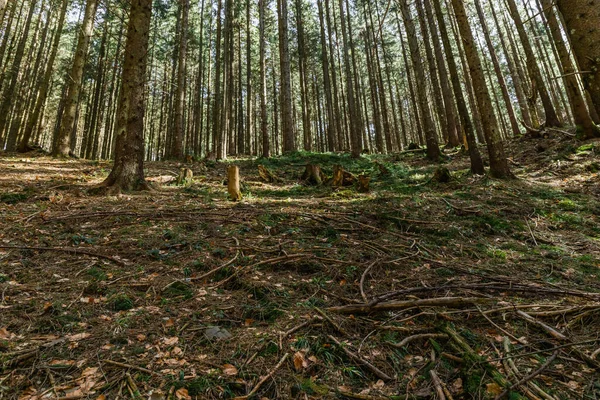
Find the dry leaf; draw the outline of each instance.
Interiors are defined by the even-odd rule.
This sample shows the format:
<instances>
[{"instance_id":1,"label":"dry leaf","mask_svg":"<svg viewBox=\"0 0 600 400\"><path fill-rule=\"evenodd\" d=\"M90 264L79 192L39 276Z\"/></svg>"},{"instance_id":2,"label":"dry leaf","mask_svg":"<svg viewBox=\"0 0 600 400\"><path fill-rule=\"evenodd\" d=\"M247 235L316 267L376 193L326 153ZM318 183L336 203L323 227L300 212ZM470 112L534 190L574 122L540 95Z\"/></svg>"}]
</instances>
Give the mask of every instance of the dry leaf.
<instances>
[{"instance_id":1,"label":"dry leaf","mask_svg":"<svg viewBox=\"0 0 600 400\"><path fill-rule=\"evenodd\" d=\"M234 365L230 364L225 364L224 366L223 364L222 370L224 374L230 376L234 376L238 374L238 370L237 369Z\"/></svg>"},{"instance_id":2,"label":"dry leaf","mask_svg":"<svg viewBox=\"0 0 600 400\"><path fill-rule=\"evenodd\" d=\"M10 339L15 336L5 328L0 328L0 339L6 340L10 340Z\"/></svg>"},{"instance_id":3,"label":"dry leaf","mask_svg":"<svg viewBox=\"0 0 600 400\"><path fill-rule=\"evenodd\" d=\"M73 342L85 339L90 337L91 335L90 333L85 332L81 333L72 335L68 335L67 338L69 341Z\"/></svg>"},{"instance_id":4,"label":"dry leaf","mask_svg":"<svg viewBox=\"0 0 600 400\"><path fill-rule=\"evenodd\" d=\"M294 366L297 371L301 371L301 370L306 368L310 365L305 357L304 353L300 352L296 352L294 355Z\"/></svg>"},{"instance_id":5,"label":"dry leaf","mask_svg":"<svg viewBox=\"0 0 600 400\"><path fill-rule=\"evenodd\" d=\"M188 390L184 388L179 388L175 393L176 398L179 400L191 400L191 396L189 395Z\"/></svg>"},{"instance_id":6,"label":"dry leaf","mask_svg":"<svg viewBox=\"0 0 600 400\"><path fill-rule=\"evenodd\" d=\"M163 338L162 340L165 345L170 346L175 344L178 343L179 339L178 337L172 337L170 338Z\"/></svg>"}]
</instances>

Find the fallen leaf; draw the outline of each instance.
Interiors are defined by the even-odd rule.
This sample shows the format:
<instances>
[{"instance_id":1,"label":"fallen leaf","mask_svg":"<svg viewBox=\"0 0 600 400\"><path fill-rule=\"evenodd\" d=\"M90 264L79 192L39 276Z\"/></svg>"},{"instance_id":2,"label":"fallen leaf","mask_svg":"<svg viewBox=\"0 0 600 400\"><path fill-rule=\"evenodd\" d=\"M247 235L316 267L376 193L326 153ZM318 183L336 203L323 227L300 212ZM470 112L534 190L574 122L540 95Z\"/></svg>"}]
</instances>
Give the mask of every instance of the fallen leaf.
<instances>
[{"instance_id":1,"label":"fallen leaf","mask_svg":"<svg viewBox=\"0 0 600 400\"><path fill-rule=\"evenodd\" d=\"M225 375L232 376L234 376L238 374L238 370L237 369L234 365L230 364L224 364L222 370Z\"/></svg>"},{"instance_id":2,"label":"fallen leaf","mask_svg":"<svg viewBox=\"0 0 600 400\"><path fill-rule=\"evenodd\" d=\"M5 328L0 328L0 339L6 340L10 340L10 339L15 336Z\"/></svg>"},{"instance_id":3,"label":"fallen leaf","mask_svg":"<svg viewBox=\"0 0 600 400\"><path fill-rule=\"evenodd\" d=\"M174 345L174 344L178 343L179 339L178 337L173 337L169 338L163 338L162 340L165 345L170 346Z\"/></svg>"},{"instance_id":4,"label":"fallen leaf","mask_svg":"<svg viewBox=\"0 0 600 400\"><path fill-rule=\"evenodd\" d=\"M90 333L85 332L81 333L72 335L68 335L67 338L69 341L73 342L85 339L90 337L91 335Z\"/></svg>"},{"instance_id":5,"label":"fallen leaf","mask_svg":"<svg viewBox=\"0 0 600 400\"><path fill-rule=\"evenodd\" d=\"M191 400L191 396L189 395L188 390L184 388L179 388L175 393L176 398L179 400Z\"/></svg>"},{"instance_id":6,"label":"fallen leaf","mask_svg":"<svg viewBox=\"0 0 600 400\"><path fill-rule=\"evenodd\" d=\"M295 352L293 360L295 369L298 371L301 371L306 363L306 360L303 353L301 352Z\"/></svg>"}]
</instances>

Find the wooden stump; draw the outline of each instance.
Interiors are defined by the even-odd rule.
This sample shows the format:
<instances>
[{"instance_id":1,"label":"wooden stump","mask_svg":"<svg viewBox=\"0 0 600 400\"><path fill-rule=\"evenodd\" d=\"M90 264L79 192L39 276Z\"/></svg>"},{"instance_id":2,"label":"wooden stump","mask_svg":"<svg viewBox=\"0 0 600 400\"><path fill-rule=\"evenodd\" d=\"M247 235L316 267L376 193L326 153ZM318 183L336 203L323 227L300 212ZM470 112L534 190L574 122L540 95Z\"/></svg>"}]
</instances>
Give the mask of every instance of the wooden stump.
<instances>
[{"instance_id":1,"label":"wooden stump","mask_svg":"<svg viewBox=\"0 0 600 400\"><path fill-rule=\"evenodd\" d=\"M349 172L345 171L341 165L335 165L334 168L333 177L331 181L331 187L345 187L354 185L357 181L357 179L354 175Z\"/></svg>"},{"instance_id":2,"label":"wooden stump","mask_svg":"<svg viewBox=\"0 0 600 400\"><path fill-rule=\"evenodd\" d=\"M367 175L363 174L358 176L357 187L358 192L363 193L368 193L370 190L370 177Z\"/></svg>"},{"instance_id":3,"label":"wooden stump","mask_svg":"<svg viewBox=\"0 0 600 400\"><path fill-rule=\"evenodd\" d=\"M193 171L187 168L181 168L178 176L176 181L176 185L179 186L186 186L186 187L191 185L193 180Z\"/></svg>"},{"instance_id":4,"label":"wooden stump","mask_svg":"<svg viewBox=\"0 0 600 400\"><path fill-rule=\"evenodd\" d=\"M324 176L319 166L311 164L307 164L305 171L301 177L301 181L302 181L309 185L318 186L322 185Z\"/></svg>"},{"instance_id":5,"label":"wooden stump","mask_svg":"<svg viewBox=\"0 0 600 400\"><path fill-rule=\"evenodd\" d=\"M270 171L265 167L262 165L258 165L258 169L259 175L262 180L267 183L273 183L277 181L278 180L276 176Z\"/></svg>"},{"instance_id":6,"label":"wooden stump","mask_svg":"<svg viewBox=\"0 0 600 400\"><path fill-rule=\"evenodd\" d=\"M438 168L437 168L433 176L432 180L439 183L446 183L450 182L452 177L450 172L448 168L444 167L440 167Z\"/></svg>"},{"instance_id":7,"label":"wooden stump","mask_svg":"<svg viewBox=\"0 0 600 400\"><path fill-rule=\"evenodd\" d=\"M390 170L384 165L378 162L376 164L379 170L381 176L389 176L390 174Z\"/></svg>"},{"instance_id":8,"label":"wooden stump","mask_svg":"<svg viewBox=\"0 0 600 400\"><path fill-rule=\"evenodd\" d=\"M239 167L232 165L228 167L228 191L230 200L235 201L241 201L243 197L240 188L240 184Z\"/></svg>"}]
</instances>

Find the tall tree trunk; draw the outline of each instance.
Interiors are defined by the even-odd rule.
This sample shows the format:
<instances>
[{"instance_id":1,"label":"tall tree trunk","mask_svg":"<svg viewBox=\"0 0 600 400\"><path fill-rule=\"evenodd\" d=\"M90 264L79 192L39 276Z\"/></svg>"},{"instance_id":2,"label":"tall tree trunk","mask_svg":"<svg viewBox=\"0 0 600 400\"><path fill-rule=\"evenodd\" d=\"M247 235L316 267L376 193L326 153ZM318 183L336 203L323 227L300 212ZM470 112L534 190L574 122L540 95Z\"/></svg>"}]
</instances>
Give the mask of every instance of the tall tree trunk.
<instances>
[{"instance_id":1,"label":"tall tree trunk","mask_svg":"<svg viewBox=\"0 0 600 400\"><path fill-rule=\"evenodd\" d=\"M308 72L306 51L305 36L303 13L303 0L295 0L296 10L296 15L298 35L299 74L300 78L300 86L302 109L303 138L304 150L307 151L311 151L313 139L311 129L311 121L308 88Z\"/></svg>"},{"instance_id":2,"label":"tall tree trunk","mask_svg":"<svg viewBox=\"0 0 600 400\"><path fill-rule=\"evenodd\" d=\"M323 76L327 115L327 150L331 152L335 150L335 143L337 136L333 99L330 76L329 66L328 47L326 41L322 0L317 0L320 28L321 56L321 62L323 70Z\"/></svg>"},{"instance_id":3,"label":"tall tree trunk","mask_svg":"<svg viewBox=\"0 0 600 400\"><path fill-rule=\"evenodd\" d=\"M218 0L217 14L216 16L217 20L215 49L215 69L212 114L212 152L219 158L219 150L222 154L221 138L222 134L222 128L220 123L222 110L221 101L221 87L222 65L221 55L222 29L222 0Z\"/></svg>"},{"instance_id":4,"label":"tall tree trunk","mask_svg":"<svg viewBox=\"0 0 600 400\"><path fill-rule=\"evenodd\" d=\"M280 63L280 79L281 85L280 94L283 143L283 152L287 153L295 151L296 147L294 134L292 108L291 85L291 73L289 47L288 32L288 0L277 0L278 4L277 10L278 14L279 47Z\"/></svg>"},{"instance_id":5,"label":"tall tree trunk","mask_svg":"<svg viewBox=\"0 0 600 400\"><path fill-rule=\"evenodd\" d=\"M171 156L174 159L182 160L184 156L183 152L183 148L185 124L185 116L184 112L185 108L186 88L187 47L189 4L189 0L179 0L180 25L179 30L179 38L177 70L177 79L175 91L174 120L174 131Z\"/></svg>"},{"instance_id":6,"label":"tall tree trunk","mask_svg":"<svg viewBox=\"0 0 600 400\"><path fill-rule=\"evenodd\" d=\"M12 63L7 72L6 81L9 82L8 86L4 91L2 101L0 107L0 136L1 138L5 128L8 128L7 124L10 113L10 109L13 104L14 95L18 80L21 67L21 62L24 55L32 19L37 2L36 0L31 0L30 7L24 27L23 31L13 58ZM16 137L8 137L7 144L7 151L14 151L16 146Z\"/></svg>"},{"instance_id":7,"label":"tall tree trunk","mask_svg":"<svg viewBox=\"0 0 600 400\"><path fill-rule=\"evenodd\" d=\"M37 100L33 112L29 115L23 136L18 147L18 152L25 152L29 150L29 142L34 130L40 119L41 111L46 101L54 69L54 65L56 58L65 20L66 13L69 2L68 0L62 0L61 8L56 27L56 32L54 36L50 53L46 63L46 69L38 89Z\"/></svg>"},{"instance_id":8,"label":"tall tree trunk","mask_svg":"<svg viewBox=\"0 0 600 400\"><path fill-rule=\"evenodd\" d=\"M348 100L348 108L350 117L351 149L352 157L359 158L362 150L362 140L360 126L360 118L355 96L355 91L352 71L351 56L350 52L352 51L349 41L344 8L344 0L339 0L340 17L342 30L344 61L346 80L346 88Z\"/></svg>"},{"instance_id":9,"label":"tall tree trunk","mask_svg":"<svg viewBox=\"0 0 600 400\"><path fill-rule=\"evenodd\" d=\"M266 61L266 29L265 12L267 5L267 0L259 0L259 21L260 61L260 96L261 118L262 157L270 158L270 146L268 130L267 97Z\"/></svg>"},{"instance_id":10,"label":"tall tree trunk","mask_svg":"<svg viewBox=\"0 0 600 400\"><path fill-rule=\"evenodd\" d=\"M589 93L597 114L600 114L600 4L600 0L557 0L556 3L563 17L575 56L579 64L579 68L584 84L585 89Z\"/></svg>"},{"instance_id":11,"label":"tall tree trunk","mask_svg":"<svg viewBox=\"0 0 600 400\"><path fill-rule=\"evenodd\" d=\"M576 75L576 70L571 60L570 52L563 38L560 24L555 12L552 0L541 0L545 15L548 22L551 34L561 62L564 82L575 123L581 130L583 138L591 138L600 134L600 129L596 126L592 120L584 98L579 89L579 84Z\"/></svg>"},{"instance_id":12,"label":"tall tree trunk","mask_svg":"<svg viewBox=\"0 0 600 400\"><path fill-rule=\"evenodd\" d=\"M492 41L483 10L481 6L480 0L475 0L475 4L487 47L493 64L494 71L501 89L503 98L510 122L513 135L518 137L520 134L520 130L508 90L500 64Z\"/></svg>"},{"instance_id":13,"label":"tall tree trunk","mask_svg":"<svg viewBox=\"0 0 600 400\"><path fill-rule=\"evenodd\" d=\"M112 170L103 184L112 193L124 191L149 189L144 177L144 129L145 95L147 76L146 70L147 66L150 27L152 15L152 0L132 0L130 12L122 75L122 85L117 114L115 159Z\"/></svg>"},{"instance_id":14,"label":"tall tree trunk","mask_svg":"<svg viewBox=\"0 0 600 400\"><path fill-rule=\"evenodd\" d=\"M432 7L428 4L428 0L425 0L423 9L424 8L431 35L437 67L437 71L439 75L443 98L446 124L445 129L448 135L448 144L452 147L460 146L460 142L458 134L456 117L454 111L454 101L443 54L443 45L440 41L439 31L434 18Z\"/></svg>"},{"instance_id":15,"label":"tall tree trunk","mask_svg":"<svg viewBox=\"0 0 600 400\"><path fill-rule=\"evenodd\" d=\"M452 87L457 105L458 112L465 135L467 141L471 164L471 170L474 174L483 175L485 171L483 162L477 146L475 128L470 117L460 81L457 65L453 54L448 31L447 26L444 20L441 7L441 0L433 0L433 4L437 21L439 27L444 50L448 64L448 68L451 79ZM425 7L431 7L426 2Z\"/></svg>"},{"instance_id":16,"label":"tall tree trunk","mask_svg":"<svg viewBox=\"0 0 600 400\"><path fill-rule=\"evenodd\" d=\"M432 161L439 162L441 156L434 122L429 107L424 66L421 58L417 36L416 29L407 0L399 0L399 2L407 33L413 68L416 75L416 82L419 105L421 113L427 146L427 157Z\"/></svg>"},{"instance_id":17,"label":"tall tree trunk","mask_svg":"<svg viewBox=\"0 0 600 400\"><path fill-rule=\"evenodd\" d=\"M254 123L253 118L254 108L253 110L254 98L252 79L252 50L251 43L252 45L251 30L251 10L252 0L247 0L246 11L246 133L245 131L247 146L248 146L247 153L252 155L252 148L251 143L253 135L253 127Z\"/></svg>"},{"instance_id":18,"label":"tall tree trunk","mask_svg":"<svg viewBox=\"0 0 600 400\"><path fill-rule=\"evenodd\" d=\"M544 108L546 119L545 125L549 126L560 126L561 124L551 100L548 90L542 76L541 71L537 62L528 36L516 5L515 0L506 0L509 7L510 13L513 19L526 55L528 67L532 76L532 80L534 80Z\"/></svg>"},{"instance_id":19,"label":"tall tree trunk","mask_svg":"<svg viewBox=\"0 0 600 400\"><path fill-rule=\"evenodd\" d=\"M52 152L53 157L68 157L71 153L71 136L75 123L78 107L81 88L88 46L93 33L94 21L94 17L97 5L97 0L87 0L84 16L79 33L77 45L69 75L68 88L64 102L65 106L57 134Z\"/></svg>"},{"instance_id":20,"label":"tall tree trunk","mask_svg":"<svg viewBox=\"0 0 600 400\"><path fill-rule=\"evenodd\" d=\"M465 11L464 5L462 0L452 0L452 3L470 70L470 75L472 79L478 106L482 120L490 161L490 169L491 175L497 178L509 178L513 176L508 165L493 109L492 102L486 85L484 73L468 18Z\"/></svg>"}]
</instances>

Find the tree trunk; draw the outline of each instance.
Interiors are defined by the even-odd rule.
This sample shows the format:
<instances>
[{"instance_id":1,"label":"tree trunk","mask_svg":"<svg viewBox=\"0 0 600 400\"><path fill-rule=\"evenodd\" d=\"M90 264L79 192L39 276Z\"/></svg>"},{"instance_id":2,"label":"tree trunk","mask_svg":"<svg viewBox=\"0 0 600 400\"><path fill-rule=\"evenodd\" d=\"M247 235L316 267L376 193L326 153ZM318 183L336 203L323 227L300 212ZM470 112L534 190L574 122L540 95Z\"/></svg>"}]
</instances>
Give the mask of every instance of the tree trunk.
<instances>
[{"instance_id":1,"label":"tree trunk","mask_svg":"<svg viewBox=\"0 0 600 400\"><path fill-rule=\"evenodd\" d=\"M170 151L171 158L179 160L184 160L183 148L185 124L184 113L185 108L186 86L187 45L187 39L189 7L189 0L178 0L180 19L178 49L177 74L177 78L175 92L174 119L174 131L173 140Z\"/></svg>"},{"instance_id":2,"label":"tree trunk","mask_svg":"<svg viewBox=\"0 0 600 400\"><path fill-rule=\"evenodd\" d=\"M37 1L36 0L32 0L30 7L20 40L19 41L11 65L8 69L7 74L5 79L9 84L5 91L0 107L0 136L1 138L5 128L8 128L8 124L11 106L13 105L14 96L18 81L22 58L24 54L32 19ZM14 151L16 146L16 137L10 137L9 135L7 142L7 151ZM8 35L9 31L4 34Z\"/></svg>"},{"instance_id":3,"label":"tree trunk","mask_svg":"<svg viewBox=\"0 0 600 400\"><path fill-rule=\"evenodd\" d=\"M480 22L483 32L485 41L492 60L494 71L501 89L503 98L510 122L513 135L518 137L520 134L520 129L517 121L512 103L500 65L490 34L482 7L481 8L480 0L475 0L475 4Z\"/></svg>"},{"instance_id":4,"label":"tree trunk","mask_svg":"<svg viewBox=\"0 0 600 400\"><path fill-rule=\"evenodd\" d=\"M54 141L54 147L51 154L55 157L69 157L72 151L70 137L72 133L77 113L85 63L88 46L93 33L94 21L94 17L97 5L97 0L87 0L84 16L79 33L77 45L69 75L68 87L64 102L65 106L57 135Z\"/></svg>"},{"instance_id":5,"label":"tree trunk","mask_svg":"<svg viewBox=\"0 0 600 400\"><path fill-rule=\"evenodd\" d=\"M508 165L493 109L492 102L486 85L484 73L466 12L462 0L451 0L456 17L467 60L470 70L470 74L475 92L477 103L480 113L490 159L490 169L491 175L497 178L509 178L513 176Z\"/></svg>"},{"instance_id":6,"label":"tree trunk","mask_svg":"<svg viewBox=\"0 0 600 400\"><path fill-rule=\"evenodd\" d=\"M579 69L583 80L585 89L589 93L597 114L600 114L600 0L557 0L556 3L564 18L567 32L570 37L572 48L579 65Z\"/></svg>"},{"instance_id":7,"label":"tree trunk","mask_svg":"<svg viewBox=\"0 0 600 400\"><path fill-rule=\"evenodd\" d=\"M477 146L474 126L470 117L462 89L458 72L458 68L451 47L447 26L444 20L441 7L440 0L433 0L434 9L440 30L441 37L447 62L458 111L462 126L465 132L471 164L471 170L474 174L483 175L485 171L483 162ZM425 7L431 7L426 2Z\"/></svg>"},{"instance_id":8,"label":"tree trunk","mask_svg":"<svg viewBox=\"0 0 600 400\"><path fill-rule=\"evenodd\" d=\"M61 36L64 25L66 13L69 2L68 0L62 0L60 12L52 45L51 51L46 63L46 69L38 90L37 100L34 108L27 121L23 136L18 147L18 152L25 152L29 150L29 142L35 128L39 122L41 111L46 101L51 81Z\"/></svg>"},{"instance_id":9,"label":"tree trunk","mask_svg":"<svg viewBox=\"0 0 600 400\"><path fill-rule=\"evenodd\" d=\"M399 0L400 6L404 21L408 39L413 68L416 75L416 82L419 105L422 117L423 126L425 130L425 135L427 146L427 157L432 161L439 162L441 155L433 119L429 108L425 74L421 56L417 39L416 29L407 0Z\"/></svg>"},{"instance_id":10,"label":"tree trunk","mask_svg":"<svg viewBox=\"0 0 600 400\"><path fill-rule=\"evenodd\" d=\"M570 52L563 38L559 21L555 13L554 6L551 0L541 0L552 37L554 41L562 66L563 77L565 86L570 103L575 122L581 130L584 138L591 138L600 134L600 130L595 125L592 120L583 96L579 89L579 84L576 75L576 70L571 60Z\"/></svg>"},{"instance_id":11,"label":"tree trunk","mask_svg":"<svg viewBox=\"0 0 600 400\"><path fill-rule=\"evenodd\" d=\"M280 95L283 144L283 153L289 153L295 151L296 147L294 134L292 108L291 85L291 74L288 31L288 0L277 0L278 4L277 10L278 16L279 45L280 67Z\"/></svg>"},{"instance_id":12,"label":"tree trunk","mask_svg":"<svg viewBox=\"0 0 600 400\"><path fill-rule=\"evenodd\" d=\"M140 190L149 189L144 177L144 134L145 92L147 81L147 61L150 25L152 16L152 0L132 0L130 12L122 74L122 83L117 114L115 158L112 171L102 185L107 188L109 193L119 193L123 191Z\"/></svg>"},{"instance_id":13,"label":"tree trunk","mask_svg":"<svg viewBox=\"0 0 600 400\"><path fill-rule=\"evenodd\" d=\"M542 76L541 71L537 62L527 33L518 11L515 0L506 0L509 7L511 16L515 23L516 28L523 46L526 55L528 67L532 75L532 79L535 83L543 105L546 117L546 126L557 127L561 125L555 109L553 105L547 88Z\"/></svg>"},{"instance_id":14,"label":"tree trunk","mask_svg":"<svg viewBox=\"0 0 600 400\"><path fill-rule=\"evenodd\" d=\"M265 25L266 23L265 18L266 0L259 0L259 14L260 23L259 21L260 59L260 94L261 116L261 126L262 148L262 157L266 158L270 158L270 146L268 130L267 97L266 63L266 38Z\"/></svg>"},{"instance_id":15,"label":"tree trunk","mask_svg":"<svg viewBox=\"0 0 600 400\"><path fill-rule=\"evenodd\" d=\"M321 56L321 62L323 70L323 76L327 115L327 150L331 152L335 150L335 143L337 136L333 99L330 76L328 50L326 40L324 21L324 16L322 2L321 0L317 0L320 28Z\"/></svg>"}]
</instances>

